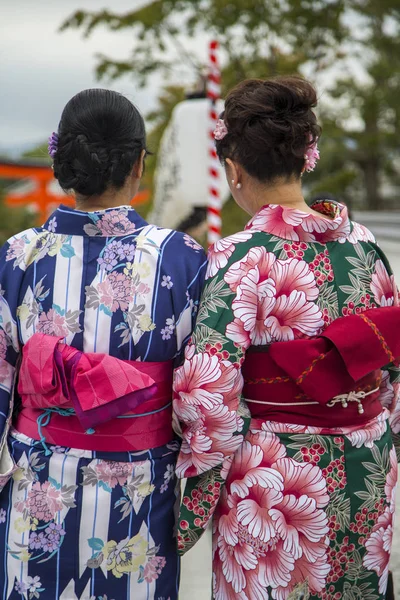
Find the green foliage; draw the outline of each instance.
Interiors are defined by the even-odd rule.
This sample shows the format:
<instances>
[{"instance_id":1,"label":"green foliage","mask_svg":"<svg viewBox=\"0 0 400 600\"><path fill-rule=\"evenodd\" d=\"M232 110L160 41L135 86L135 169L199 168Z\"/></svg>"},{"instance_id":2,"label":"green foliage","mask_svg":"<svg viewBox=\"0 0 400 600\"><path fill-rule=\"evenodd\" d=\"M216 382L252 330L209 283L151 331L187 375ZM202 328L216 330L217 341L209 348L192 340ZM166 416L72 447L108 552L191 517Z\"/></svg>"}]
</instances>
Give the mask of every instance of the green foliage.
<instances>
[{"instance_id":1,"label":"green foliage","mask_svg":"<svg viewBox=\"0 0 400 600\"><path fill-rule=\"evenodd\" d=\"M4 190L2 187L2 181L0 181L0 247L11 237L17 233L33 226L35 221L34 215L24 208L16 207L11 207L4 204Z\"/></svg>"},{"instance_id":2,"label":"green foliage","mask_svg":"<svg viewBox=\"0 0 400 600\"><path fill-rule=\"evenodd\" d=\"M157 71L172 77L185 61L198 73L202 70L197 57L182 47L182 34L191 37L201 32L219 39L225 59L223 74L223 91L246 77L261 77L298 72L307 73L323 93L320 99L320 117L325 132L321 140L321 162L317 172L305 180L310 192L325 191L337 193L345 200L374 209L393 206L398 193L392 189L400 185L399 161L400 149L397 133L400 123L400 7L399 0L228 0L153 0L138 9L119 14L109 10L94 12L80 10L66 20L60 29L78 28L87 36L100 26L116 31L131 28L134 41L133 55L122 61L100 55L97 66L97 76L114 79L130 72L143 86L149 75ZM163 126L159 120L155 146Z\"/></svg>"}]
</instances>

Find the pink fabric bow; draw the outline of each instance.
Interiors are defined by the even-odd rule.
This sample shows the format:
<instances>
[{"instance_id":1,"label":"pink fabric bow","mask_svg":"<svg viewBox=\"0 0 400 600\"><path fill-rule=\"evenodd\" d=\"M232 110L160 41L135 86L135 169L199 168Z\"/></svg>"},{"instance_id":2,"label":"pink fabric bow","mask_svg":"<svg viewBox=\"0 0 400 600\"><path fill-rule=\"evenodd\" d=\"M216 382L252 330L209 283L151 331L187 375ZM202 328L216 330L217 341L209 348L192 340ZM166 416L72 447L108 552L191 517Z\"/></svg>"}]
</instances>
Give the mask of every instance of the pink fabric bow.
<instances>
[{"instance_id":1,"label":"pink fabric bow","mask_svg":"<svg viewBox=\"0 0 400 600\"><path fill-rule=\"evenodd\" d=\"M135 367L133 362L123 361L105 354L83 353L61 342L62 338L37 333L32 336L23 348L23 356L19 374L18 391L21 397L23 406L33 408L53 408L68 405L73 407L83 427L89 428L132 411L145 401L154 397L158 387L150 376L140 371L140 362Z\"/></svg>"}]
</instances>

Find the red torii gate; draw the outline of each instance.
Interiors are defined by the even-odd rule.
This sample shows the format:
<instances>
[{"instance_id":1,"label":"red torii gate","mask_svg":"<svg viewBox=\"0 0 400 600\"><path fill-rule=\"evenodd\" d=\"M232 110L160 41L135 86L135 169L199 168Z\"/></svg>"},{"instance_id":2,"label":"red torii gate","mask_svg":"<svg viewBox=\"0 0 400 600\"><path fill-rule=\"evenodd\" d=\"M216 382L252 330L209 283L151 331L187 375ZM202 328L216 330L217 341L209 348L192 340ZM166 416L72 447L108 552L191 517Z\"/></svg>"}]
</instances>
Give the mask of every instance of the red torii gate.
<instances>
[{"instance_id":1,"label":"red torii gate","mask_svg":"<svg viewBox=\"0 0 400 600\"><path fill-rule=\"evenodd\" d=\"M72 197L61 192L53 191L51 188L54 183L54 176L51 167L46 164L29 161L9 162L4 160L0 164L0 179L25 180L29 180L33 182L35 186L34 190L26 192L10 192L5 195L5 203L9 206L25 206L34 205L37 209L37 224L42 224L45 222L55 206L62 203L73 207L75 203ZM142 190L132 199L131 204L134 206L147 202L149 198L149 190Z\"/></svg>"}]
</instances>

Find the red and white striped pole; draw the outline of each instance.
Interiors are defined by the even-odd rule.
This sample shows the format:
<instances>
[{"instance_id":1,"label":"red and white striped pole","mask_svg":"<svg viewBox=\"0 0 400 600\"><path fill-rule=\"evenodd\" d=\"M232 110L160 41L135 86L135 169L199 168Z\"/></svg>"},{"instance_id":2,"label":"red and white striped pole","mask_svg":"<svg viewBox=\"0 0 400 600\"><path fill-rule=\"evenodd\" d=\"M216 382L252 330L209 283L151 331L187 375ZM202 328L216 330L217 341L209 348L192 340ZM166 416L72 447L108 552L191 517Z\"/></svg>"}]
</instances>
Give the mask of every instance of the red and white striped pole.
<instances>
[{"instance_id":1,"label":"red and white striped pole","mask_svg":"<svg viewBox=\"0 0 400 600\"><path fill-rule=\"evenodd\" d=\"M218 117L216 103L221 94L221 76L217 57L218 41L211 41L209 47L209 65L207 83L207 96L210 102L209 111L209 130L208 143L209 147L208 160L209 158L208 171L209 180L208 191L207 220L208 226L208 244L210 245L221 239L221 229L222 225L221 214L221 210L220 179L218 159L215 148L215 142L213 134Z\"/></svg>"}]
</instances>

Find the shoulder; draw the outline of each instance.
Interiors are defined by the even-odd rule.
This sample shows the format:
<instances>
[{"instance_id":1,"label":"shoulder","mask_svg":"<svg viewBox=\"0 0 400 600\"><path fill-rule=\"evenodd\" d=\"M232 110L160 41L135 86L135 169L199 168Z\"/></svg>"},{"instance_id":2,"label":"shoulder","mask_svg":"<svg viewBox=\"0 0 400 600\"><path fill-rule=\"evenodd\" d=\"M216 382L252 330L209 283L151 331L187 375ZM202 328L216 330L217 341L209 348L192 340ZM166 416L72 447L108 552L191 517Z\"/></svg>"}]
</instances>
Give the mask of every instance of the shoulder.
<instances>
[{"instance_id":1,"label":"shoulder","mask_svg":"<svg viewBox=\"0 0 400 600\"><path fill-rule=\"evenodd\" d=\"M165 228L156 228L165 237L166 243L170 251L179 251L184 259L189 260L193 259L206 260L206 254L204 248L190 236L188 234L174 230Z\"/></svg>"},{"instance_id":2,"label":"shoulder","mask_svg":"<svg viewBox=\"0 0 400 600\"><path fill-rule=\"evenodd\" d=\"M26 258L28 254L28 251L39 237L46 232L43 228L31 228L16 234L7 240L1 249L2 267L7 267L11 265L14 270L17 267L24 270L26 266Z\"/></svg>"},{"instance_id":3,"label":"shoulder","mask_svg":"<svg viewBox=\"0 0 400 600\"><path fill-rule=\"evenodd\" d=\"M365 226L357 222L351 221L350 224L350 233L347 239L350 243L355 244L359 242L370 242L376 244L375 238L372 232Z\"/></svg>"},{"instance_id":4,"label":"shoulder","mask_svg":"<svg viewBox=\"0 0 400 600\"><path fill-rule=\"evenodd\" d=\"M150 244L156 242L163 262L169 262L175 270L184 268L184 270L189 271L198 270L201 266L205 266L207 258L203 247L187 234L170 229L149 225L143 232L143 234Z\"/></svg>"}]
</instances>

